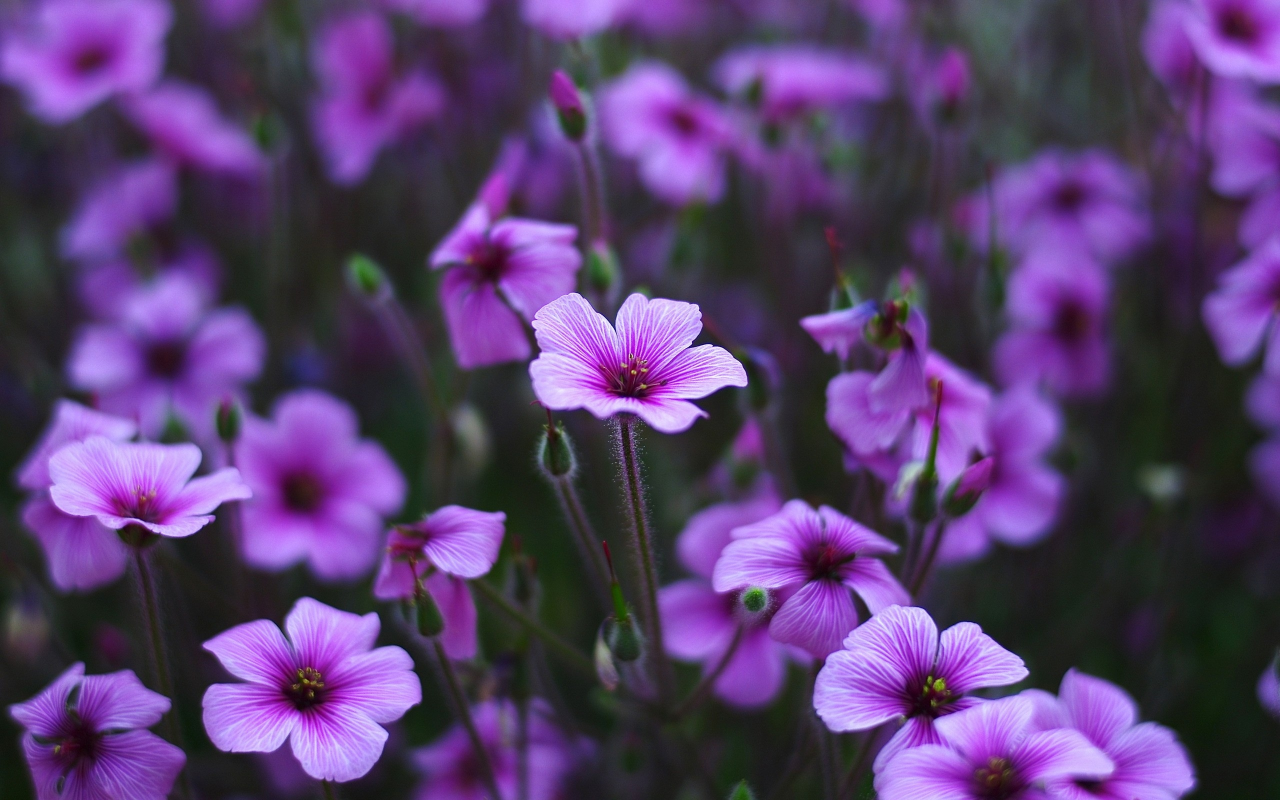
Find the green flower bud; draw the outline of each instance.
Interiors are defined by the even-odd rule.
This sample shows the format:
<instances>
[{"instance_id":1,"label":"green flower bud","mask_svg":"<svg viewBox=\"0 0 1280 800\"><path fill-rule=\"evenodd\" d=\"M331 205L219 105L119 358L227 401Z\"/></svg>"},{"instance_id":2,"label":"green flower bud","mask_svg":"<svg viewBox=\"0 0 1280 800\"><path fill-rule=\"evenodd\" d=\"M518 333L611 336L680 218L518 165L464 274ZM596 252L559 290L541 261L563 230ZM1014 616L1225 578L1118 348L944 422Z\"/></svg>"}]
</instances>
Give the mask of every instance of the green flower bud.
<instances>
[{"instance_id":1,"label":"green flower bud","mask_svg":"<svg viewBox=\"0 0 1280 800\"><path fill-rule=\"evenodd\" d=\"M363 297L370 300L382 300L390 295L391 287L382 268L370 258L364 254L356 253L349 258L346 269L348 282L352 289Z\"/></svg>"},{"instance_id":2,"label":"green flower bud","mask_svg":"<svg viewBox=\"0 0 1280 800\"><path fill-rule=\"evenodd\" d=\"M633 616L629 616L625 619L620 621L615 619L606 622L606 638L610 651L616 660L625 663L633 662L639 659L643 653L643 636L637 628Z\"/></svg>"},{"instance_id":3,"label":"green flower bud","mask_svg":"<svg viewBox=\"0 0 1280 800\"><path fill-rule=\"evenodd\" d=\"M751 587L744 591L740 598L741 605L748 612L752 614L757 614L767 609L770 599L768 591L760 587Z\"/></svg>"},{"instance_id":4,"label":"green flower bud","mask_svg":"<svg viewBox=\"0 0 1280 800\"><path fill-rule=\"evenodd\" d=\"M561 421L553 425L549 423L543 426L544 430L538 445L538 465L547 477L553 479L571 477L576 470L576 460L571 441Z\"/></svg>"},{"instance_id":5,"label":"green flower bud","mask_svg":"<svg viewBox=\"0 0 1280 800\"><path fill-rule=\"evenodd\" d=\"M750 787L745 779L739 782L733 789L729 795L728 800L756 800L756 795Z\"/></svg>"},{"instance_id":6,"label":"green flower bud","mask_svg":"<svg viewBox=\"0 0 1280 800\"><path fill-rule=\"evenodd\" d=\"M416 623L418 631L423 637L433 637L438 635L444 630L445 624L442 613L431 594L423 589L415 592L414 603L416 611Z\"/></svg>"},{"instance_id":7,"label":"green flower bud","mask_svg":"<svg viewBox=\"0 0 1280 800\"><path fill-rule=\"evenodd\" d=\"M217 435L224 444L231 445L237 441L241 427L242 415L239 403L233 398L228 397L223 399L217 407L215 419Z\"/></svg>"}]
</instances>

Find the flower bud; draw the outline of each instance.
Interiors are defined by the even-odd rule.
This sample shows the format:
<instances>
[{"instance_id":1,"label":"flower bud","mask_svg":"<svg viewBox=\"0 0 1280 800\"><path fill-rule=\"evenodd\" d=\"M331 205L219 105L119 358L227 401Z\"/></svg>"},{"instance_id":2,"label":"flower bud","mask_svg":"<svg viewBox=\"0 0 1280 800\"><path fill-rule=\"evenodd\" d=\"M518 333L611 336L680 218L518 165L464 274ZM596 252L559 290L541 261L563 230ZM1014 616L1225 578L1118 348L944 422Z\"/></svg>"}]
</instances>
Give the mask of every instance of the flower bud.
<instances>
[{"instance_id":1,"label":"flower bud","mask_svg":"<svg viewBox=\"0 0 1280 800\"><path fill-rule=\"evenodd\" d=\"M617 288L620 272L617 256L606 242L594 242L587 253L586 278L589 288L603 296L608 296Z\"/></svg>"},{"instance_id":2,"label":"flower bud","mask_svg":"<svg viewBox=\"0 0 1280 800\"><path fill-rule=\"evenodd\" d=\"M740 599L740 603L743 609L750 614L755 615L764 611L768 608L770 601L769 591L760 587L751 587L742 592Z\"/></svg>"},{"instance_id":3,"label":"flower bud","mask_svg":"<svg viewBox=\"0 0 1280 800\"><path fill-rule=\"evenodd\" d=\"M226 397L219 402L215 415L215 420L217 435L224 444L231 445L237 441L240 432L242 415L239 403L233 397Z\"/></svg>"},{"instance_id":4,"label":"flower bud","mask_svg":"<svg viewBox=\"0 0 1280 800\"><path fill-rule=\"evenodd\" d=\"M754 792L745 779L739 782L733 789L729 795L728 800L756 800L756 796Z\"/></svg>"},{"instance_id":5,"label":"flower bud","mask_svg":"<svg viewBox=\"0 0 1280 800\"><path fill-rule=\"evenodd\" d=\"M562 132L570 141L581 142L585 135L587 124L586 115L580 94L572 79L563 70L556 70L550 79L549 95L557 114Z\"/></svg>"},{"instance_id":6,"label":"flower bud","mask_svg":"<svg viewBox=\"0 0 1280 800\"><path fill-rule=\"evenodd\" d=\"M425 637L433 637L438 635L444 630L445 622L441 610L429 592L421 589L415 592L414 601L416 613L416 623L419 634Z\"/></svg>"},{"instance_id":7,"label":"flower bud","mask_svg":"<svg viewBox=\"0 0 1280 800\"><path fill-rule=\"evenodd\" d=\"M991 457L985 457L967 467L945 490L942 501L942 509L945 516L953 519L961 517L968 513L978 501L991 483L994 462Z\"/></svg>"},{"instance_id":8,"label":"flower bud","mask_svg":"<svg viewBox=\"0 0 1280 800\"><path fill-rule=\"evenodd\" d=\"M643 636L636 626L634 615L628 615L624 620L612 619L605 622L606 640L613 656L617 661L625 663L633 662L639 659L643 653Z\"/></svg>"},{"instance_id":9,"label":"flower bud","mask_svg":"<svg viewBox=\"0 0 1280 800\"><path fill-rule=\"evenodd\" d=\"M936 467L936 461L940 430L940 415L943 396L943 384L939 381L935 388L935 408L927 455L920 473L915 482L909 513L914 520L923 524L933 521L937 514L937 491L939 482Z\"/></svg>"},{"instance_id":10,"label":"flower bud","mask_svg":"<svg viewBox=\"0 0 1280 800\"><path fill-rule=\"evenodd\" d=\"M609 691L615 691L619 683L619 675L611 652L604 635L605 626L603 624L598 632L593 650L593 654L597 675L604 687Z\"/></svg>"},{"instance_id":11,"label":"flower bud","mask_svg":"<svg viewBox=\"0 0 1280 800\"><path fill-rule=\"evenodd\" d=\"M543 426L544 431L539 441L537 460L540 468L549 479L570 478L576 470L576 460L571 441L561 421L553 425L549 422Z\"/></svg>"},{"instance_id":12,"label":"flower bud","mask_svg":"<svg viewBox=\"0 0 1280 800\"><path fill-rule=\"evenodd\" d=\"M349 258L346 269L348 283L355 292L368 300L381 301L390 297L391 287L382 268L370 258L364 254L356 253Z\"/></svg>"}]
</instances>

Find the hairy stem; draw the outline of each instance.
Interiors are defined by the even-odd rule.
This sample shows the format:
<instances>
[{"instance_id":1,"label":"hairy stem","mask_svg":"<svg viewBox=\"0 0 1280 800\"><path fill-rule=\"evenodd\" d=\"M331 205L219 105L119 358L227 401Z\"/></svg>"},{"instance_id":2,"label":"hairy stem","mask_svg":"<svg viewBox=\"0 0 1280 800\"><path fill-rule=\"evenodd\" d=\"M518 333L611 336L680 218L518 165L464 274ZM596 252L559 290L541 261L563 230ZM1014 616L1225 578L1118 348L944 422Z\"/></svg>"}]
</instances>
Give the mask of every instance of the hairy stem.
<instances>
[{"instance_id":1,"label":"hairy stem","mask_svg":"<svg viewBox=\"0 0 1280 800\"><path fill-rule=\"evenodd\" d=\"M585 512L574 483L567 477L552 478L552 484L567 524L580 550L592 587L606 612L610 609L609 578L608 568L602 555L599 538Z\"/></svg>"},{"instance_id":2,"label":"hairy stem","mask_svg":"<svg viewBox=\"0 0 1280 800\"><path fill-rule=\"evenodd\" d=\"M445 689L457 717L466 731L479 769L479 776L491 800L503 800L497 785L488 751L481 738L472 716L469 703L450 661L437 636L431 640L435 661Z\"/></svg>"},{"instance_id":3,"label":"hairy stem","mask_svg":"<svg viewBox=\"0 0 1280 800\"><path fill-rule=\"evenodd\" d=\"M157 597L156 585L148 563L146 551L141 547L134 547L136 574L143 603L143 619L146 630L148 655L158 692L171 701L171 711L163 717L168 740L179 747L183 747L180 725L178 721L178 704L166 656ZM184 798L192 796L189 776L184 766L179 786L179 795Z\"/></svg>"},{"instance_id":4,"label":"hairy stem","mask_svg":"<svg viewBox=\"0 0 1280 800\"><path fill-rule=\"evenodd\" d=\"M916 573L914 578L908 588L910 594L915 597L926 581L933 566L940 548L941 543L947 527L947 521L943 519L935 523L933 535L924 559Z\"/></svg>"}]
</instances>

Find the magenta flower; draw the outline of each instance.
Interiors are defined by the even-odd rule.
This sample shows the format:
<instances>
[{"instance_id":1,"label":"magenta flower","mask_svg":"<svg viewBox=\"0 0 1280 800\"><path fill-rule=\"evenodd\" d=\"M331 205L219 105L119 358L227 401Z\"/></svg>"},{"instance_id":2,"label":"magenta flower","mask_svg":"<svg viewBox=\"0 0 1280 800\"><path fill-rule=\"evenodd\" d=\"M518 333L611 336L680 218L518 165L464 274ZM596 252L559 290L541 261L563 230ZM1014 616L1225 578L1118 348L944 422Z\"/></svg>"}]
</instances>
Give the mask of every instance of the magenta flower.
<instances>
[{"instance_id":1,"label":"magenta flower","mask_svg":"<svg viewBox=\"0 0 1280 800\"><path fill-rule=\"evenodd\" d=\"M841 732L868 730L893 721L900 725L874 761L878 773L898 752L926 744L942 744L934 726L935 720L982 702L965 694L974 690L1018 683L1029 674L1022 660L999 645L972 622L961 622L940 633L930 615L919 607L890 606L851 632L844 642L844 649L832 653L815 679L813 706L830 730Z\"/></svg>"},{"instance_id":2,"label":"magenta flower","mask_svg":"<svg viewBox=\"0 0 1280 800\"><path fill-rule=\"evenodd\" d=\"M241 385L257 376L264 360L265 340L250 316L240 308L223 308L208 312L203 304L204 290L182 274L166 273L140 289L129 300L118 323L88 325L78 332L66 367L72 386L96 393L103 410L138 420L143 435L157 437L172 413L198 437L208 437L212 432L214 406L221 398L238 393Z\"/></svg>"},{"instance_id":3,"label":"magenta flower","mask_svg":"<svg viewBox=\"0 0 1280 800\"><path fill-rule=\"evenodd\" d=\"M889 79L884 69L855 54L803 44L768 46L749 45L735 49L718 60L711 71L716 83L729 94L740 95L750 90L759 92L759 112L767 123L779 123L798 118L817 110L836 108L853 103L883 100L889 95Z\"/></svg>"},{"instance_id":4,"label":"magenta flower","mask_svg":"<svg viewBox=\"0 0 1280 800\"><path fill-rule=\"evenodd\" d=\"M195 292L199 306L208 306L216 302L221 281L221 268L214 253L206 246L194 240L173 242L164 229L155 233L150 240L156 247L153 275L143 275L134 264L123 258L83 265L76 281L77 294L81 303L92 316L103 321L120 322L127 316L130 307L147 286L163 275L179 276Z\"/></svg>"},{"instance_id":5,"label":"magenta flower","mask_svg":"<svg viewBox=\"0 0 1280 800\"><path fill-rule=\"evenodd\" d=\"M153 534L170 537L186 537L198 531L214 519L211 512L224 502L245 499L252 495L237 469L229 467L199 478L191 479L201 461L200 449L192 444L165 445L148 443L117 443L103 436L93 436L84 441L67 445L51 456L48 468L52 483L50 491L53 502L64 513L79 517L94 517L104 526L117 531L129 526L137 526Z\"/></svg>"},{"instance_id":6,"label":"magenta flower","mask_svg":"<svg viewBox=\"0 0 1280 800\"><path fill-rule=\"evenodd\" d=\"M214 745L225 752L273 752L289 740L294 757L312 778L340 782L352 781L366 774L380 758L388 733L382 726L397 720L411 707L421 702L421 687L411 658L401 647L374 647L381 627L377 614L357 615L334 609L306 596L297 601L285 620L285 635L269 620L258 620L235 627L204 643L204 648L215 655L228 672L246 683L210 685L203 698L205 728Z\"/></svg>"},{"instance_id":7,"label":"magenta flower","mask_svg":"<svg viewBox=\"0 0 1280 800\"><path fill-rule=\"evenodd\" d=\"M780 606L781 598L773 596L765 610L751 615L742 606L740 589L719 594L711 586L715 565L735 528L758 522L779 511L781 504L771 488L743 501L718 503L693 515L675 543L679 561L696 577L660 588L658 600L667 651L677 659L702 663L704 676L719 667L741 624L744 630L737 648L712 687L715 695L734 707L753 708L770 704L784 686L788 657L794 650L773 640L769 633L769 624Z\"/></svg>"},{"instance_id":8,"label":"magenta flower","mask_svg":"<svg viewBox=\"0 0 1280 800\"><path fill-rule=\"evenodd\" d=\"M260 172L266 164L265 158L245 130L222 117L213 98L203 89L171 78L145 92L125 98L122 103L125 113L158 149L180 164L208 172L251 177Z\"/></svg>"},{"instance_id":9,"label":"magenta flower","mask_svg":"<svg viewBox=\"0 0 1280 800\"><path fill-rule=\"evenodd\" d=\"M925 371L925 360L928 349L928 333L927 322L919 310L901 301L881 302L870 300L851 308L801 318L800 324L819 344L825 352L834 352L844 361L858 342L873 343L876 350L887 353L887 363L868 386L867 400L871 408L877 413L920 408L930 402Z\"/></svg>"},{"instance_id":10,"label":"magenta flower","mask_svg":"<svg viewBox=\"0 0 1280 800\"><path fill-rule=\"evenodd\" d=\"M510 361L528 360L531 346L524 326L542 307L574 289L582 255L573 244L578 235L576 227L508 217L495 221L484 203L476 202L430 256L432 269L447 269L439 289L451 343L459 365L465 370Z\"/></svg>"},{"instance_id":11,"label":"magenta flower","mask_svg":"<svg viewBox=\"0 0 1280 800\"><path fill-rule=\"evenodd\" d=\"M414 796L418 800L490 800L466 729L456 724L433 743L412 753L412 761L426 775ZM555 800L563 796L565 782L579 761L590 750L585 743L571 739L557 728L550 706L539 698L533 698L529 703L528 724L528 800ZM507 700L491 700L472 707L471 713L494 774L498 789L504 798L516 798L518 787L518 713L514 704Z\"/></svg>"},{"instance_id":12,"label":"magenta flower","mask_svg":"<svg viewBox=\"0 0 1280 800\"><path fill-rule=\"evenodd\" d=\"M521 15L526 24L552 39L565 40L577 39L596 34L614 25L620 14L630 3L626 0L521 0Z\"/></svg>"},{"instance_id":13,"label":"magenta flower","mask_svg":"<svg viewBox=\"0 0 1280 800\"><path fill-rule=\"evenodd\" d=\"M1138 706L1119 686L1072 669L1064 675L1057 699L1045 694L1036 709L1036 724L1043 729L1073 729L1081 733L1115 763L1115 770L1106 779L1084 779L1062 776L1046 781L1046 788L1052 796L1074 800L1132 800L1137 797L1170 800L1181 797L1196 787L1195 773L1187 754L1172 730L1152 722L1138 723Z\"/></svg>"},{"instance_id":14,"label":"magenta flower","mask_svg":"<svg viewBox=\"0 0 1280 800\"><path fill-rule=\"evenodd\" d=\"M9 707L12 718L25 729L21 744L33 779L38 800L86 800L100 798L135 798L139 800L165 800L186 759L181 750L147 730L170 709L170 700L145 688L132 671L85 676L83 663L75 663L33 699Z\"/></svg>"},{"instance_id":15,"label":"magenta flower","mask_svg":"<svg viewBox=\"0 0 1280 800\"><path fill-rule=\"evenodd\" d=\"M105 527L94 517L73 516L60 511L47 492L52 483L48 464L53 454L69 444L100 435L115 441L126 441L136 435L137 427L132 421L98 412L67 400L60 400L55 407L52 421L17 473L17 484L33 493L22 509L23 524L35 535L45 553L50 575L55 585L64 591L90 590L114 581L123 574L128 556L126 548L114 531Z\"/></svg>"},{"instance_id":16,"label":"magenta flower","mask_svg":"<svg viewBox=\"0 0 1280 800\"><path fill-rule=\"evenodd\" d=\"M842 361L847 360L855 347L866 341L866 327L880 312L880 302L875 300L866 300L852 307L804 317L800 321L801 327L814 338L824 352L836 354Z\"/></svg>"},{"instance_id":17,"label":"magenta flower","mask_svg":"<svg viewBox=\"0 0 1280 800\"><path fill-rule=\"evenodd\" d=\"M384 0L384 5L389 9L407 14L420 24L433 27L452 28L464 27L478 22L487 12L490 0Z\"/></svg>"},{"instance_id":18,"label":"magenta flower","mask_svg":"<svg viewBox=\"0 0 1280 800\"><path fill-rule=\"evenodd\" d=\"M391 532L373 589L374 597L385 600L409 600L414 596L416 580L421 578L425 589L440 608L445 624L440 640L448 655L455 659L471 659L477 652L476 609L466 580L478 578L488 573L497 559L504 534L505 513L479 511L453 505L440 508L416 524L396 526Z\"/></svg>"},{"instance_id":19,"label":"magenta flower","mask_svg":"<svg viewBox=\"0 0 1280 800\"><path fill-rule=\"evenodd\" d=\"M324 581L352 580L367 574L375 562L385 517L397 512L405 500L406 486L402 475L379 444L358 438L358 419L348 404L316 390L301 390L283 396L276 403L272 421L248 417L236 447L236 458L255 497L243 506L243 557L254 567L278 572L305 560L316 575Z\"/></svg>"},{"instance_id":20,"label":"magenta flower","mask_svg":"<svg viewBox=\"0 0 1280 800\"><path fill-rule=\"evenodd\" d=\"M598 100L601 129L605 143L617 154L638 161L640 180L658 198L673 205L681 206L696 202L716 202L725 190L726 154L734 132L725 113L715 102L692 91L674 69L656 61L644 61L631 66L627 72L600 90Z\"/></svg>"},{"instance_id":21,"label":"magenta flower","mask_svg":"<svg viewBox=\"0 0 1280 800\"><path fill-rule=\"evenodd\" d=\"M133 238L144 235L172 218L176 210L178 195L177 176L170 163L161 159L147 159L122 166L91 186L81 201L75 214L61 232L61 252L67 258L89 261L97 261L122 257Z\"/></svg>"},{"instance_id":22,"label":"magenta flower","mask_svg":"<svg viewBox=\"0 0 1280 800\"><path fill-rule=\"evenodd\" d=\"M1273 237L1220 277L1218 289L1205 298L1202 308L1203 319L1224 363L1238 367L1253 358L1265 341L1264 370L1270 374L1280 373L1280 330L1273 324L1280 295L1280 237Z\"/></svg>"},{"instance_id":23,"label":"magenta flower","mask_svg":"<svg viewBox=\"0 0 1280 800\"><path fill-rule=\"evenodd\" d=\"M858 614L851 591L856 592L874 615L888 606L908 604L911 597L877 556L896 553L897 545L826 505L815 510L801 500L791 500L778 513L759 522L732 530L732 538L714 567L713 586L718 593L759 586L785 596L768 626L774 640L799 647L820 659L839 649L845 636L858 625Z\"/></svg>"},{"instance_id":24,"label":"magenta flower","mask_svg":"<svg viewBox=\"0 0 1280 800\"><path fill-rule=\"evenodd\" d=\"M1115 770L1112 760L1077 731L1069 729L1038 731L1033 724L1034 702L1026 696L1015 696L983 703L936 720L933 727L941 742L902 750L886 763L874 782L879 800L919 800L927 797L954 800L1042 800L1047 797L1040 787L1063 779L1104 780Z\"/></svg>"},{"instance_id":25,"label":"magenta flower","mask_svg":"<svg viewBox=\"0 0 1280 800\"><path fill-rule=\"evenodd\" d=\"M1278 719L1280 719L1280 656L1276 656L1260 677L1255 690L1259 701L1265 710Z\"/></svg>"},{"instance_id":26,"label":"magenta flower","mask_svg":"<svg viewBox=\"0 0 1280 800\"><path fill-rule=\"evenodd\" d=\"M146 89L162 74L164 59L164 40L172 21L172 12L164 0L42 0L28 26L7 40L0 55L0 71L5 81L23 90L32 113L49 123L59 124L72 120L114 94Z\"/></svg>"},{"instance_id":27,"label":"magenta flower","mask_svg":"<svg viewBox=\"0 0 1280 800\"><path fill-rule=\"evenodd\" d=\"M745 369L728 351L714 345L690 346L701 330L701 313L698 305L631 294L619 309L615 329L576 292L562 297L539 310L532 321L541 353L529 366L535 397L552 411L584 408L601 420L625 413L636 415L661 433L680 433L707 414L690 402L727 386L742 387L747 383Z\"/></svg>"},{"instance_id":28,"label":"magenta flower","mask_svg":"<svg viewBox=\"0 0 1280 800\"><path fill-rule=\"evenodd\" d=\"M1204 65L1216 75L1227 78L1241 78L1266 83L1280 82L1280 4L1273 0L1196 0L1185 23L1187 33Z\"/></svg>"},{"instance_id":29,"label":"magenta flower","mask_svg":"<svg viewBox=\"0 0 1280 800\"><path fill-rule=\"evenodd\" d=\"M346 185L360 183L369 172L380 150L398 141L440 114L446 102L444 88L422 69L400 76L395 72L393 32L383 17L371 12L355 12L327 24L317 35L312 61L323 90L313 109L312 124L332 181Z\"/></svg>"},{"instance_id":30,"label":"magenta flower","mask_svg":"<svg viewBox=\"0 0 1280 800\"><path fill-rule=\"evenodd\" d=\"M1109 379L1110 359L1103 329L1109 294L1107 276L1089 255L1056 248L1052 250L1039 249L1030 254L1014 272L1007 285L1006 311L1012 325L996 344L993 356L997 372L1003 384L1044 383L1053 393L1070 397L1093 396L1104 390Z\"/></svg>"},{"instance_id":31,"label":"magenta flower","mask_svg":"<svg viewBox=\"0 0 1280 800\"><path fill-rule=\"evenodd\" d=\"M1159 0L1151 5L1142 37L1142 48L1148 65L1152 71L1165 85L1175 99L1184 103L1192 100L1200 67L1200 63L1187 29L1188 23L1194 13L1190 4L1177 0Z\"/></svg>"}]
</instances>

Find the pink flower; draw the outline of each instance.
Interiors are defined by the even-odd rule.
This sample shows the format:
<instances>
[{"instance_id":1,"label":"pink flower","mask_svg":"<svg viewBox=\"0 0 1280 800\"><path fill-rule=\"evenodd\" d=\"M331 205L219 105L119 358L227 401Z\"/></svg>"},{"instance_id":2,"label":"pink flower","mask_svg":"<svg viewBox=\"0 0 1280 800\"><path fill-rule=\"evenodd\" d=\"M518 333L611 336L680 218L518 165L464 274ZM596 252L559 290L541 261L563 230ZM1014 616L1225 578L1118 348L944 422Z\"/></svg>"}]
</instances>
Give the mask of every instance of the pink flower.
<instances>
[{"instance_id":1,"label":"pink flower","mask_svg":"<svg viewBox=\"0 0 1280 800\"><path fill-rule=\"evenodd\" d=\"M680 433L707 414L690 402L727 386L744 387L748 381L742 364L722 348L712 345L690 346L701 330L701 314L698 305L663 299L651 300L640 294L631 294L618 310L616 330L577 293L567 294L539 310L532 322L541 354L529 366L535 395L544 406L557 411L584 408L601 420L625 413L634 414L662 433Z\"/></svg>"},{"instance_id":2,"label":"pink flower","mask_svg":"<svg viewBox=\"0 0 1280 800\"><path fill-rule=\"evenodd\" d=\"M384 5L389 9L407 14L420 24L427 26L446 28L464 27L478 22L488 10L490 0L384 0Z\"/></svg>"},{"instance_id":3,"label":"pink flower","mask_svg":"<svg viewBox=\"0 0 1280 800\"><path fill-rule=\"evenodd\" d=\"M835 108L853 103L884 100L889 94L889 80L884 69L855 54L806 44L788 44L768 46L749 45L735 49L717 61L712 71L716 83L728 93L738 95L757 88L760 94L759 111L766 122L776 123L792 120L817 110Z\"/></svg>"},{"instance_id":4,"label":"pink flower","mask_svg":"<svg viewBox=\"0 0 1280 800\"><path fill-rule=\"evenodd\" d=\"M1180 0L1160 0L1151 6L1142 37L1142 47L1146 60L1152 71L1166 86L1175 99L1185 103L1192 99L1200 66L1193 44L1187 32L1187 25L1194 13L1190 5Z\"/></svg>"},{"instance_id":5,"label":"pink flower","mask_svg":"<svg viewBox=\"0 0 1280 800\"><path fill-rule=\"evenodd\" d=\"M432 269L447 269L439 289L451 343L459 365L466 369L529 359L530 347L524 321L531 320L542 307L573 290L582 255L573 245L578 233L576 227L517 218L495 220L484 203L476 202L430 256Z\"/></svg>"},{"instance_id":6,"label":"pink flower","mask_svg":"<svg viewBox=\"0 0 1280 800\"><path fill-rule=\"evenodd\" d=\"M12 718L25 729L21 745L32 775L38 800L76 800L94 798L132 798L138 800L165 800L186 760L181 750L147 730L171 708L170 700L145 688L132 671L85 676L83 663L75 663L33 699L9 707Z\"/></svg>"},{"instance_id":7,"label":"pink flower","mask_svg":"<svg viewBox=\"0 0 1280 800\"><path fill-rule=\"evenodd\" d=\"M61 252L66 258L95 261L122 257L134 237L142 236L171 219L176 211L178 195L177 176L168 161L152 158L131 163L115 170L105 178L94 183L84 195L76 212L61 232Z\"/></svg>"},{"instance_id":8,"label":"pink flower","mask_svg":"<svg viewBox=\"0 0 1280 800\"><path fill-rule=\"evenodd\" d=\"M377 614L361 616L340 611L305 596L296 603L284 621L288 639L273 622L261 620L239 625L204 643L204 648L215 655L227 671L246 683L210 685L203 699L205 729L216 747L227 752L273 752L288 739L295 757L312 778L339 782L352 781L366 774L380 758L388 734L382 726L395 721L421 700L421 686L408 653L397 646L374 648L380 628Z\"/></svg>"},{"instance_id":9,"label":"pink flower","mask_svg":"<svg viewBox=\"0 0 1280 800\"><path fill-rule=\"evenodd\" d=\"M731 142L732 130L724 111L715 102L692 91L677 72L667 65L653 61L643 61L634 65L599 92L599 115L604 142L617 154L638 161L640 177L647 188L665 202L678 206L696 202L716 202L725 189L726 153Z\"/></svg>"},{"instance_id":10,"label":"pink flower","mask_svg":"<svg viewBox=\"0 0 1280 800\"><path fill-rule=\"evenodd\" d=\"M1187 32L1201 60L1210 71L1222 77L1249 79L1264 83L1280 83L1280 4L1274 0L1198 0L1192 4L1192 12L1185 23Z\"/></svg>"},{"instance_id":11,"label":"pink flower","mask_svg":"<svg viewBox=\"0 0 1280 800\"><path fill-rule=\"evenodd\" d=\"M317 576L325 581L351 580L367 574L376 561L384 517L399 511L407 491L403 476L379 444L358 438L358 419L350 407L334 397L315 390L299 390L277 400L272 421L247 417L235 455L254 496L243 508L243 556L249 565L277 572L305 560Z\"/></svg>"},{"instance_id":12,"label":"pink flower","mask_svg":"<svg viewBox=\"0 0 1280 800\"><path fill-rule=\"evenodd\" d=\"M318 34L311 59L323 90L313 109L312 123L332 181L341 184L357 184L365 178L381 149L394 143L440 114L445 104L445 92L438 82L420 69L398 77L394 65L393 31L382 17L371 12L355 12L329 23Z\"/></svg>"},{"instance_id":13,"label":"pink flower","mask_svg":"<svg viewBox=\"0 0 1280 800\"><path fill-rule=\"evenodd\" d=\"M499 512L487 513L450 504L441 508L414 524L397 526L391 531L373 589L374 597L385 600L408 600L414 596L416 578L422 579L425 588L439 607L445 623L441 641L448 655L455 659L471 658L477 653L476 610L466 580L481 577L488 573L497 559L504 532L505 513Z\"/></svg>"},{"instance_id":14,"label":"pink flower","mask_svg":"<svg viewBox=\"0 0 1280 800\"><path fill-rule=\"evenodd\" d=\"M265 158L246 131L222 117L213 98L201 88L170 79L145 92L125 98L122 104L126 114L142 132L150 138L156 147L178 163L209 172L252 177L264 168Z\"/></svg>"},{"instance_id":15,"label":"pink flower","mask_svg":"<svg viewBox=\"0 0 1280 800\"><path fill-rule=\"evenodd\" d=\"M164 61L164 40L173 19L169 6L162 0L43 0L27 28L7 40L0 56L0 70L5 80L23 90L32 113L49 123L65 123L117 93L145 90L161 75Z\"/></svg>"},{"instance_id":16,"label":"pink flower","mask_svg":"<svg viewBox=\"0 0 1280 800\"><path fill-rule=\"evenodd\" d=\"M857 593L874 615L890 605L910 603L910 596L877 556L898 552L896 544L825 505L816 510L800 500L791 500L779 512L755 524L733 529L733 541L726 546L714 568L713 586L718 593L756 586L786 595L769 624L769 633L776 641L800 647L820 659L839 649L845 636L858 625L858 614L851 591Z\"/></svg>"},{"instance_id":17,"label":"pink flower","mask_svg":"<svg viewBox=\"0 0 1280 800\"><path fill-rule=\"evenodd\" d=\"M1254 90L1222 83L1214 89L1208 142L1213 152L1214 168L1212 178L1214 189L1225 196L1250 198L1249 204L1240 218L1238 238L1246 248L1256 248L1273 234L1275 217L1280 213L1280 111L1260 98Z\"/></svg>"},{"instance_id":18,"label":"pink flower","mask_svg":"<svg viewBox=\"0 0 1280 800\"><path fill-rule=\"evenodd\" d=\"M525 23L552 39L566 40L577 39L596 34L612 26L617 20L620 13L628 4L629 0L521 0L521 15Z\"/></svg>"},{"instance_id":19,"label":"pink flower","mask_svg":"<svg viewBox=\"0 0 1280 800\"><path fill-rule=\"evenodd\" d=\"M1273 237L1221 276L1218 289L1205 298L1202 308L1203 319L1224 363L1234 366L1243 365L1255 356L1265 341L1264 369L1269 374L1280 374L1280 329L1274 323L1277 305L1280 300L1280 237Z\"/></svg>"},{"instance_id":20,"label":"pink flower","mask_svg":"<svg viewBox=\"0 0 1280 800\"><path fill-rule=\"evenodd\" d=\"M137 426L129 420L101 413L67 400L60 400L55 407L53 420L19 469L17 479L20 487L34 492L22 509L23 524L34 534L44 550L50 575L55 585L65 591L93 589L114 581L123 574L128 556L128 551L115 532L104 526L94 517L73 516L60 511L47 492L52 483L49 471L49 461L54 454L69 444L100 435L115 441L126 441L136 434Z\"/></svg>"},{"instance_id":21,"label":"pink flower","mask_svg":"<svg viewBox=\"0 0 1280 800\"><path fill-rule=\"evenodd\" d=\"M249 498L251 494L236 468L225 468L206 476L191 480L201 460L200 449L192 444L165 445L148 443L117 443L103 436L95 436L63 447L50 458L51 496L58 509L67 514L79 517L94 517L104 526L117 531L129 526L137 526L151 533L169 537L187 537L198 531L214 519L211 512L224 502Z\"/></svg>"},{"instance_id":22,"label":"pink flower","mask_svg":"<svg viewBox=\"0 0 1280 800\"><path fill-rule=\"evenodd\" d=\"M1276 656L1268 665L1260 677L1256 687L1256 693L1259 701L1265 710L1273 716L1280 720L1280 656Z\"/></svg>"}]
</instances>

